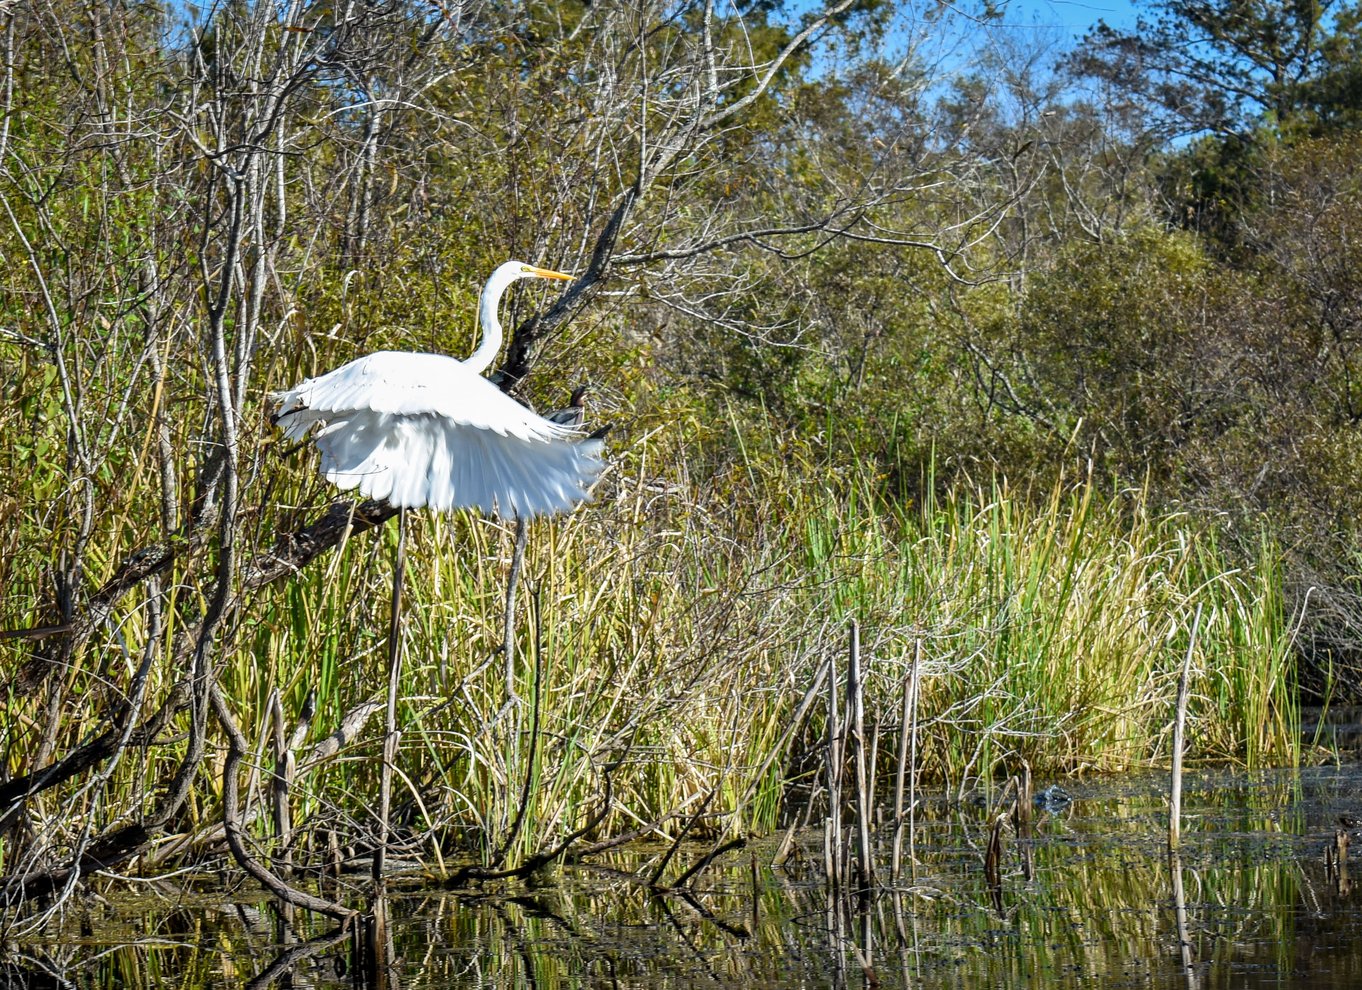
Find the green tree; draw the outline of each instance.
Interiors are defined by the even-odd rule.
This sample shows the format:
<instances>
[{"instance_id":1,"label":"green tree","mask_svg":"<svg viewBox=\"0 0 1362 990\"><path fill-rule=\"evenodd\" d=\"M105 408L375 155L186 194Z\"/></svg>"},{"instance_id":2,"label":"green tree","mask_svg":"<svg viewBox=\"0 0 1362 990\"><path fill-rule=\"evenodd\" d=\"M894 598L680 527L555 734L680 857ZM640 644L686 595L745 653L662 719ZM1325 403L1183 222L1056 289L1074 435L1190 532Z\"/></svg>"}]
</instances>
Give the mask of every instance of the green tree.
<instances>
[{"instance_id":1,"label":"green tree","mask_svg":"<svg viewBox=\"0 0 1362 990\"><path fill-rule=\"evenodd\" d=\"M1154 0L1132 30L1115 29L1100 21L1066 63L1073 74L1096 78L1161 116L1169 134L1251 135L1264 121L1280 129L1339 116L1339 108L1322 105L1327 99L1356 100L1355 83L1360 7L1342 0L1296 0L1255 3L1248 0Z\"/></svg>"}]
</instances>

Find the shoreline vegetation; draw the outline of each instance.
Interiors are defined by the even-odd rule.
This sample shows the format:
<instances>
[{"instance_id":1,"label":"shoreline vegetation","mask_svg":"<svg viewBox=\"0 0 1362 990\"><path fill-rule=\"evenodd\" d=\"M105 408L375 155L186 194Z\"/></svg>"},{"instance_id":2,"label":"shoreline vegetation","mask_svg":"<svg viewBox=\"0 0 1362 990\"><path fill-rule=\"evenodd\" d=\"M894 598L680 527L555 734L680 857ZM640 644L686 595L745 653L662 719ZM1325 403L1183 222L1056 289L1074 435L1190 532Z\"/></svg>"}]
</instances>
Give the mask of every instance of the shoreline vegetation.
<instances>
[{"instance_id":1,"label":"shoreline vegetation","mask_svg":"<svg viewBox=\"0 0 1362 990\"><path fill-rule=\"evenodd\" d=\"M847 621L860 622L864 718L874 751L870 782L882 807L889 800L913 655L920 650L915 779L965 795L1024 766L1046 778L1152 769L1167 764L1174 702L1193 612L1204 612L1195 648L1188 736L1193 760L1256 767L1295 765L1303 758L1292 646L1298 620L1284 609L1278 551L1267 539L1249 567L1233 566L1210 529L1181 514L1155 514L1140 490L1103 494L1091 480L1057 484L1042 498L994 484L916 503L879 496L870 478L816 487L791 470L787 443L749 454L710 498L671 481L686 469L685 447L663 429L613 451L614 472L584 511L530 526L510 684L500 648L514 527L471 516L409 515L396 814L402 859L441 876L472 854L495 874L572 840L563 853L608 845L619 837L717 839L782 830L825 803L824 699L829 660L844 679ZM297 573L263 586L237 605L214 675L250 748L242 775L242 823L275 858L315 870L337 856L336 838L362 857L376 793L394 524L350 538ZM57 848L146 809L186 754L184 734L163 730L157 739L130 743L120 764L91 783L80 776L26 804ZM77 752L115 693L140 692L143 713L161 711L184 691L170 630L148 665L94 666L104 651L87 644L62 678L64 719L52 731L54 752ZM208 764L195 781L193 815L160 838L146 864L154 869L221 853L221 785ZM119 601L104 624L126 643L146 642L152 631L145 602ZM9 725L42 726L48 699L38 691L7 699ZM292 457L291 484L312 484L306 457ZM288 765L288 791L280 795L271 777ZM184 585L172 567L162 587Z\"/></svg>"},{"instance_id":2,"label":"shoreline vegetation","mask_svg":"<svg viewBox=\"0 0 1362 990\"><path fill-rule=\"evenodd\" d=\"M208 10L44 0L0 9L0 662L7 673L0 742L0 935L35 931L92 877L234 865L276 894L364 859L374 849L397 534L391 506L349 500L317 477L315 453L270 428L269 393L379 348L469 353L476 286L507 256L574 273L570 285L517 289L504 308L509 338L494 381L544 410L588 384L587 429L609 424L607 470L590 505L532 525L518 570L513 522L412 511L407 518L391 859L454 887L514 876L620 842L704 840L713 850L831 818L900 826L919 783L967 794L1011 778L1116 773L1167 766L1179 676L1189 655L1188 762L1295 766L1324 754L1302 736L1301 701L1357 695L1358 381L1362 379L1357 112L1324 78L1268 111L1245 105L1192 140L1149 107L1146 127L1084 88L1120 47L1095 35L1071 51L1008 49L976 19L974 67L894 49L912 5L841 0L794 14L766 5L467 4L463 6L226 3ZM342 904L294 891L293 905L349 918ZM649 883L689 874L665 855Z\"/></svg>"}]
</instances>

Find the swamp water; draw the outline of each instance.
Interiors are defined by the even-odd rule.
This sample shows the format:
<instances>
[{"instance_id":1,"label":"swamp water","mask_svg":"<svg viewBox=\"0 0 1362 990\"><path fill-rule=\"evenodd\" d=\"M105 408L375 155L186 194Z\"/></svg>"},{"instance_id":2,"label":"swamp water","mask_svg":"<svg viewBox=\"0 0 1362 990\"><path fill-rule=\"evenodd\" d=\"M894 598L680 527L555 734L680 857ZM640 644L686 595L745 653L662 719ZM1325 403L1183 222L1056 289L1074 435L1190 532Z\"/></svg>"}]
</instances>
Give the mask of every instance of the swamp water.
<instances>
[{"instance_id":1,"label":"swamp water","mask_svg":"<svg viewBox=\"0 0 1362 990\"><path fill-rule=\"evenodd\" d=\"M1249 774L1203 773L1186 777L1180 869L1186 904L1184 966L1166 837L1166 775L1062 783L1073 803L1054 812L1037 809L1030 840L1005 833L1000 887L990 887L983 866L992 817L983 805L930 795L917 811L916 874L846 915L840 935L822 881L821 830L808 829L798 856L772 869L773 840L728 853L700 874L689 895L654 893L626 873L648 873L645 855L561 868L533 884L490 890L478 895L400 891L392 896L392 937L399 961L389 987L649 987L1063 987L1226 988L1362 986L1362 893L1323 862L1341 814L1362 815L1362 765ZM66 911L58 927L12 943L0 987L350 987L361 985L349 939L303 947L296 959L282 959L277 915L253 889L183 891L169 881L131 897L122 882ZM1357 839L1357 873L1362 879L1362 840ZM323 934L317 923L300 937Z\"/></svg>"}]
</instances>

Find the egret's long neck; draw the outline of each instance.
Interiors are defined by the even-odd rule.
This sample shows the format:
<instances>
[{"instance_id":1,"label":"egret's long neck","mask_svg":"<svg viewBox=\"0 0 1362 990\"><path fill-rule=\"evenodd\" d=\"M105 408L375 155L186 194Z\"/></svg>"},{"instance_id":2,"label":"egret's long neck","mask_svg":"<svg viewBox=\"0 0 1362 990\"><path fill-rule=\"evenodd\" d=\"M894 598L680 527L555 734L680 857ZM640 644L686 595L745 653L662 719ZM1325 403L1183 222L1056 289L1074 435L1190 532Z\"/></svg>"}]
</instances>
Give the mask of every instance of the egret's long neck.
<instances>
[{"instance_id":1,"label":"egret's long neck","mask_svg":"<svg viewBox=\"0 0 1362 990\"><path fill-rule=\"evenodd\" d=\"M463 363L473 371L480 374L493 363L503 343L503 332L498 316L499 303L503 294L514 278L502 279L494 275L483 288L479 302L478 321L482 336L479 346Z\"/></svg>"}]
</instances>

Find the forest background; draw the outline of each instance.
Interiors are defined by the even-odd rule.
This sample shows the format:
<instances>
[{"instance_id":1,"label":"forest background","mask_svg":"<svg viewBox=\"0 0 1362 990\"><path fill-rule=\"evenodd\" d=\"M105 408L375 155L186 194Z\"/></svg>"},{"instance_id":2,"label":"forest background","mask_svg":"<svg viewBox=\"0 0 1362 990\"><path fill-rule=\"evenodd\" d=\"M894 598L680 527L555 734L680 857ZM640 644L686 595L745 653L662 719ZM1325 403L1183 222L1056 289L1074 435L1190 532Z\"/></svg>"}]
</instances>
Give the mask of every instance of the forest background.
<instances>
[{"instance_id":1,"label":"forest background","mask_svg":"<svg viewBox=\"0 0 1362 990\"><path fill-rule=\"evenodd\" d=\"M963 789L1019 759L1052 773L1158 766L1167 756L1171 697L1184 654L1194 655L1193 755L1255 764L1301 760L1329 740L1301 737L1301 704L1355 699L1362 690L1357 528L1362 407L1362 6L1154 0L1131 30L1097 26L1080 39L1010 27L1005 8L851 0L814 4L682 2L149 4L5 0L0 137L0 588L4 698L0 804L5 903L17 910L100 869L160 869L234 852L279 863L371 843L396 524L390 507L346 501L270 429L268 394L376 348L470 352L476 291L497 262L514 257L578 275L563 292L520 286L508 297L501 385L544 410L589 384L589 422L611 424L609 473L585 509L532 525L518 598L508 592L514 527L469 516L410 518L397 817L427 863L462 855L489 869L628 835L735 834L779 826L818 806L821 717L808 703L857 617L865 638L868 717L890 750L911 670L920 670L921 773ZM286 763L293 790L270 796Z\"/></svg>"}]
</instances>

